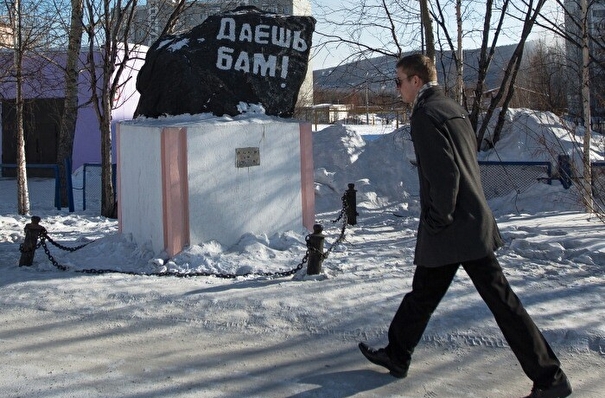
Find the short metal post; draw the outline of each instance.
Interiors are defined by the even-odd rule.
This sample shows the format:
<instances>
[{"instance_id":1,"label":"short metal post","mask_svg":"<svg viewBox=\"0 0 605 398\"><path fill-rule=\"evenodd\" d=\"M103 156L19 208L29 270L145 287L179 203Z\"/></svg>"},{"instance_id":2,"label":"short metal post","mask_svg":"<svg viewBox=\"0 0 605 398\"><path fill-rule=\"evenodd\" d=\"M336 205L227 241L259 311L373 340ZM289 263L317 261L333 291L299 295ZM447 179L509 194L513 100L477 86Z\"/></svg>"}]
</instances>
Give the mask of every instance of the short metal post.
<instances>
[{"instance_id":1,"label":"short metal post","mask_svg":"<svg viewBox=\"0 0 605 398\"><path fill-rule=\"evenodd\" d=\"M325 236L322 234L323 228L320 224L314 224L313 229L313 233L307 236L307 244L309 251L307 270L307 275L315 275L320 274L323 260L323 251Z\"/></svg>"},{"instance_id":2,"label":"short metal post","mask_svg":"<svg viewBox=\"0 0 605 398\"><path fill-rule=\"evenodd\" d=\"M38 239L41 233L44 229L39 223L41 218L37 216L31 216L31 223L29 223L24 227L25 235L24 243L20 244L21 258L20 256L19 266L31 266L33 263L34 255L36 248Z\"/></svg>"},{"instance_id":3,"label":"short metal post","mask_svg":"<svg viewBox=\"0 0 605 398\"><path fill-rule=\"evenodd\" d=\"M354 183L348 183L348 189L345 193L345 199L347 206L346 213L347 211L347 223L350 225L357 225L356 217L358 214L356 208L356 192L357 192L354 188Z\"/></svg>"}]
</instances>

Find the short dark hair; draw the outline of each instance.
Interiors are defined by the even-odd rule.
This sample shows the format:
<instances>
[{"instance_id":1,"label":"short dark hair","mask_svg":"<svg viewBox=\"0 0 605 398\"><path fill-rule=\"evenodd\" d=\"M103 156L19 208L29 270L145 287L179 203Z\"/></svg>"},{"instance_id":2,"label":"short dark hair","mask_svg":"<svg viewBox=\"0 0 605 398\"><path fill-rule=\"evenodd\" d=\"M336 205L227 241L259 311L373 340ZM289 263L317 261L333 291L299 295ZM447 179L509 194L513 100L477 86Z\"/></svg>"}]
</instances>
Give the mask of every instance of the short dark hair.
<instances>
[{"instance_id":1,"label":"short dark hair","mask_svg":"<svg viewBox=\"0 0 605 398\"><path fill-rule=\"evenodd\" d=\"M425 83L433 81L437 81L437 74L435 65L431 58L419 53L415 53L401 58L396 64L396 68L400 68L409 76L417 76Z\"/></svg>"}]
</instances>

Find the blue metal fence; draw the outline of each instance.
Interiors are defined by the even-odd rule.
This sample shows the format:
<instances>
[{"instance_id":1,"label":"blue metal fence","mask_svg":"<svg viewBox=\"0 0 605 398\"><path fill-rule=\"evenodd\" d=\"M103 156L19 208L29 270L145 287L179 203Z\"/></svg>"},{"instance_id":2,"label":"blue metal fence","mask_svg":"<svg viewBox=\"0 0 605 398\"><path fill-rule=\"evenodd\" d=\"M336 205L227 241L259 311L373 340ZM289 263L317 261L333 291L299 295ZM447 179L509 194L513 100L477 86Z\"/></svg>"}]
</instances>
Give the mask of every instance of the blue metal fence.
<instances>
[{"instance_id":1,"label":"blue metal fence","mask_svg":"<svg viewBox=\"0 0 605 398\"><path fill-rule=\"evenodd\" d=\"M484 192L487 199L506 195L512 192L522 193L537 182L544 182L550 184L552 177L552 167L550 162L528 162L506 161L502 162L490 161L480 161L479 164Z\"/></svg>"},{"instance_id":2,"label":"blue metal fence","mask_svg":"<svg viewBox=\"0 0 605 398\"><path fill-rule=\"evenodd\" d=\"M96 209L101 210L102 187L101 176L101 164L89 163L85 163L83 166L83 179L82 186L83 194L82 196L83 210L90 209ZM112 164L112 181L114 188L114 194L117 195L116 174L116 164Z\"/></svg>"}]
</instances>

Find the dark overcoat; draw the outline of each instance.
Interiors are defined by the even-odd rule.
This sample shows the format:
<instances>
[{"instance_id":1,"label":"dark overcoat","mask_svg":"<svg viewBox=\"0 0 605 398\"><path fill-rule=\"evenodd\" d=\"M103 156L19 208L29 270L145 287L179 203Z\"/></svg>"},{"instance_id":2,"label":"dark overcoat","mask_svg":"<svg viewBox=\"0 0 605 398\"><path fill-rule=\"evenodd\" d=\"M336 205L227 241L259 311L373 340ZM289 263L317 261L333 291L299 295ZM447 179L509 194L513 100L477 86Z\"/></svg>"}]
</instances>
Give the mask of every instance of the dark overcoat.
<instances>
[{"instance_id":1,"label":"dark overcoat","mask_svg":"<svg viewBox=\"0 0 605 398\"><path fill-rule=\"evenodd\" d=\"M476 138L466 111L450 98L446 97L437 85L422 92L416 102L411 118L411 134L416 155L420 187L421 210L417 238L414 263L421 266L433 267L483 258L502 245L502 241L496 222L484 196L476 154Z\"/></svg>"}]
</instances>

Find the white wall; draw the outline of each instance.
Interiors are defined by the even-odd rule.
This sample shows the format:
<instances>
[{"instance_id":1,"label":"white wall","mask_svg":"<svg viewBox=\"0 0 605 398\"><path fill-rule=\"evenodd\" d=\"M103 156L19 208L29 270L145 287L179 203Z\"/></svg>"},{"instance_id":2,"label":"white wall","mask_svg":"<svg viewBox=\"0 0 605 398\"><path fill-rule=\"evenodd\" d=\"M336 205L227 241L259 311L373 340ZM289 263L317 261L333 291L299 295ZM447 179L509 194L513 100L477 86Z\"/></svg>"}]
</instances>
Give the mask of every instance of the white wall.
<instances>
[{"instance_id":1,"label":"white wall","mask_svg":"<svg viewBox=\"0 0 605 398\"><path fill-rule=\"evenodd\" d=\"M299 124L272 120L252 121L192 126L188 128L188 157L190 225L192 243L200 243L214 239L227 246L237 242L242 235L249 232L258 234L263 233L270 235L279 231L298 230L302 228L300 137ZM236 169L235 148L258 147L260 151L260 165Z\"/></svg>"},{"instance_id":2,"label":"white wall","mask_svg":"<svg viewBox=\"0 0 605 398\"><path fill-rule=\"evenodd\" d=\"M118 201L120 208L120 225L123 233L131 233L135 241L140 245L146 244L150 240L154 251L158 253L164 249L164 227L163 223L161 153L161 128L157 127L129 125L119 127L118 140L118 170L119 174Z\"/></svg>"}]
</instances>

